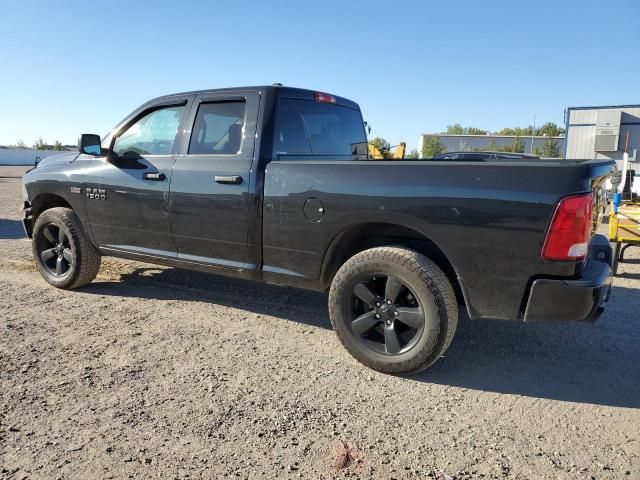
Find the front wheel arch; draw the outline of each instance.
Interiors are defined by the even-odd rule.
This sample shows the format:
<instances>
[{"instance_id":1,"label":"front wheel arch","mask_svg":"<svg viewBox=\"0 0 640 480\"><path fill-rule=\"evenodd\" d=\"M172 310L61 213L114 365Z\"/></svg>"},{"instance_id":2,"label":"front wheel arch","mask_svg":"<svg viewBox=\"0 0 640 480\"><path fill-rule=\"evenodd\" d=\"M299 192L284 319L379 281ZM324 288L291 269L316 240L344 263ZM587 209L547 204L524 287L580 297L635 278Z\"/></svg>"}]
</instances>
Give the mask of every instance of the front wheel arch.
<instances>
[{"instance_id":1,"label":"front wheel arch","mask_svg":"<svg viewBox=\"0 0 640 480\"><path fill-rule=\"evenodd\" d=\"M73 210L72 206L66 199L59 195L50 193L37 195L30 203L31 213L34 224L39 215L45 211L57 207L61 207Z\"/></svg>"}]
</instances>

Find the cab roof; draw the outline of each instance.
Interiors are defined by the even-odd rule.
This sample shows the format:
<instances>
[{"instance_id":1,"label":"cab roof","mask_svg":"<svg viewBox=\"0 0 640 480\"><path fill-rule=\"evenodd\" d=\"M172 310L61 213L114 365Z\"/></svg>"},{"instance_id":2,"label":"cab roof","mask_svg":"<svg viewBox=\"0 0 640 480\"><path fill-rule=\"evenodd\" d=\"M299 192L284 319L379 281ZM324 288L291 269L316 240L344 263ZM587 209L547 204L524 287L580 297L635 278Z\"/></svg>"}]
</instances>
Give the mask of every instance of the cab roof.
<instances>
[{"instance_id":1,"label":"cab roof","mask_svg":"<svg viewBox=\"0 0 640 480\"><path fill-rule=\"evenodd\" d=\"M285 86L278 84L271 85L251 86L196 90L165 95L151 99L148 103L179 96L192 95L198 95L216 93L236 93L242 91L256 91L262 94L269 95L273 95L278 97L295 98L307 100L315 100L315 93L323 93L331 96L335 98L336 104L360 110L359 105L351 100L320 90L312 90Z\"/></svg>"}]
</instances>

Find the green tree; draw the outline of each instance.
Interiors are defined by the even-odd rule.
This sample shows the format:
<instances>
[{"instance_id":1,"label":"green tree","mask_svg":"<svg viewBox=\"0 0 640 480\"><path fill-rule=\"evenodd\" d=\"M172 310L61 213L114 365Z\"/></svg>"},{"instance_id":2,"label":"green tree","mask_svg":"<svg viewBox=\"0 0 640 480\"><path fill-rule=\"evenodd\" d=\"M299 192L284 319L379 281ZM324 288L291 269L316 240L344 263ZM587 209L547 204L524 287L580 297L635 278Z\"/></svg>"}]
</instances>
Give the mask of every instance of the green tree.
<instances>
[{"instance_id":1,"label":"green tree","mask_svg":"<svg viewBox=\"0 0 640 480\"><path fill-rule=\"evenodd\" d=\"M373 145L380 150L388 150L390 147L390 143L385 139L381 137L376 137L371 140L368 142L372 145Z\"/></svg>"},{"instance_id":2,"label":"green tree","mask_svg":"<svg viewBox=\"0 0 640 480\"><path fill-rule=\"evenodd\" d=\"M45 150L47 149L47 145L42 138L43 137L39 137L38 139L34 141L33 149L34 148L38 150Z\"/></svg>"},{"instance_id":3,"label":"green tree","mask_svg":"<svg viewBox=\"0 0 640 480\"><path fill-rule=\"evenodd\" d=\"M406 158L409 158L414 159L419 158L419 153L417 149L412 149L408 155L406 155Z\"/></svg>"},{"instance_id":4,"label":"green tree","mask_svg":"<svg viewBox=\"0 0 640 480\"><path fill-rule=\"evenodd\" d=\"M541 149L540 147L535 147L534 152L537 155L543 158L561 158L562 154L559 147L558 142L550 138L546 138Z\"/></svg>"},{"instance_id":5,"label":"green tree","mask_svg":"<svg viewBox=\"0 0 640 480\"><path fill-rule=\"evenodd\" d=\"M565 130L552 122L547 122L534 130L533 126L521 127L514 127L512 128L508 127L501 129L498 133L501 135L516 136L520 136L522 137L534 135L539 136L559 136L565 133Z\"/></svg>"},{"instance_id":6,"label":"green tree","mask_svg":"<svg viewBox=\"0 0 640 480\"><path fill-rule=\"evenodd\" d=\"M565 130L552 122L547 122L540 127L536 129L536 135L541 136L559 136L565 133Z\"/></svg>"},{"instance_id":7,"label":"green tree","mask_svg":"<svg viewBox=\"0 0 640 480\"><path fill-rule=\"evenodd\" d=\"M60 151L64 150L64 148L60 141L56 140L53 146L53 150Z\"/></svg>"},{"instance_id":8,"label":"green tree","mask_svg":"<svg viewBox=\"0 0 640 480\"><path fill-rule=\"evenodd\" d=\"M509 127L501 129L498 133L501 135L514 136L531 136L533 132L533 126L529 126L527 127L517 127L509 128Z\"/></svg>"},{"instance_id":9,"label":"green tree","mask_svg":"<svg viewBox=\"0 0 640 480\"><path fill-rule=\"evenodd\" d=\"M446 128L446 133L452 135L461 135L465 133L464 131L465 129L458 123L457 123L453 125L448 125Z\"/></svg>"},{"instance_id":10,"label":"green tree","mask_svg":"<svg viewBox=\"0 0 640 480\"><path fill-rule=\"evenodd\" d=\"M457 123L452 125L448 125L446 130L446 134L455 135L486 135L488 132L482 129L474 127L464 127Z\"/></svg>"},{"instance_id":11,"label":"green tree","mask_svg":"<svg viewBox=\"0 0 640 480\"><path fill-rule=\"evenodd\" d=\"M511 150L509 151L516 153L524 153L525 147L524 141L518 136L516 136L513 141L511 145Z\"/></svg>"},{"instance_id":12,"label":"green tree","mask_svg":"<svg viewBox=\"0 0 640 480\"><path fill-rule=\"evenodd\" d=\"M524 153L525 147L524 141L518 136L515 137L511 144L505 145L500 146L495 149L495 151L503 152L520 153Z\"/></svg>"},{"instance_id":13,"label":"green tree","mask_svg":"<svg viewBox=\"0 0 640 480\"><path fill-rule=\"evenodd\" d=\"M437 136L429 136L424 139L422 149L422 158L430 158L434 156L439 155L447 151L446 147L440 142Z\"/></svg>"},{"instance_id":14,"label":"green tree","mask_svg":"<svg viewBox=\"0 0 640 480\"><path fill-rule=\"evenodd\" d=\"M26 149L28 148L26 144L23 140L18 140L16 143L16 147L22 149Z\"/></svg>"}]
</instances>

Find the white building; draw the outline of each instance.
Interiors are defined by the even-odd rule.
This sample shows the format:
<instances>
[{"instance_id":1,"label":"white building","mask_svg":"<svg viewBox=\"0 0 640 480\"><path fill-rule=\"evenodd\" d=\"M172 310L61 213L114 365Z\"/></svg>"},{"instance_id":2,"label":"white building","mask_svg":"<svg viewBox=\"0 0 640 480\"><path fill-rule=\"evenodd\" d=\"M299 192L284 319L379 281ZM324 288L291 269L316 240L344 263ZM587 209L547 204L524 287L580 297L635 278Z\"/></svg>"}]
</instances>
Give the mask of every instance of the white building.
<instances>
[{"instance_id":1,"label":"white building","mask_svg":"<svg viewBox=\"0 0 640 480\"><path fill-rule=\"evenodd\" d=\"M606 158L621 161L628 137L627 151L632 159L640 160L636 153L640 148L640 105L622 105L615 106L573 107L567 108L565 113L566 131L566 137L565 158L574 159L581 159Z\"/></svg>"},{"instance_id":2,"label":"white building","mask_svg":"<svg viewBox=\"0 0 640 480\"><path fill-rule=\"evenodd\" d=\"M631 163L629 168L640 175L640 158L637 153L640 148L640 105L623 105L615 106L573 107L567 108L565 118L567 139L564 157L570 159L594 159L604 158L616 160L620 168L624 152L626 147ZM640 180L636 177L631 188L636 194L640 194Z\"/></svg>"},{"instance_id":3,"label":"white building","mask_svg":"<svg viewBox=\"0 0 640 480\"><path fill-rule=\"evenodd\" d=\"M0 165L34 165L36 157L43 159L49 156L58 154L67 153L67 151L26 149L8 148L0 147Z\"/></svg>"}]
</instances>

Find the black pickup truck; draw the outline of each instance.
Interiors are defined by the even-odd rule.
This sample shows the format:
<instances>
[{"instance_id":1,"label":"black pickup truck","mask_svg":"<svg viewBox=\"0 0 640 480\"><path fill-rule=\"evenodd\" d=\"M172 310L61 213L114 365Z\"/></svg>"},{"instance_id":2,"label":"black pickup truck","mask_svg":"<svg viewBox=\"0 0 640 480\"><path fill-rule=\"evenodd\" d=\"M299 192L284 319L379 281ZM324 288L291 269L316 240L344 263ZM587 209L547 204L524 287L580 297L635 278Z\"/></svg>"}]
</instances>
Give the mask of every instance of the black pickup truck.
<instances>
[{"instance_id":1,"label":"black pickup truck","mask_svg":"<svg viewBox=\"0 0 640 480\"><path fill-rule=\"evenodd\" d=\"M481 162L422 160L372 160L367 157L367 137L358 104L330 94L275 85L190 92L153 99L130 114L104 138L84 133L79 140L79 152L47 158L24 176L24 227L32 241L35 263L46 281L59 288L77 288L94 280L102 254L328 292L330 319L340 340L352 355L372 368L391 373L410 373L429 367L446 351L456 330L460 305L471 319L550 320L595 321L611 287L611 249L606 238L594 234L601 208L603 183L616 167L609 161L500 160Z\"/></svg>"}]
</instances>

